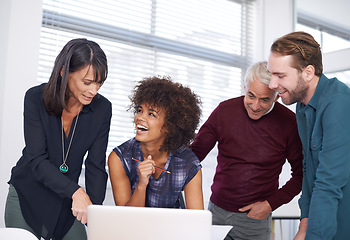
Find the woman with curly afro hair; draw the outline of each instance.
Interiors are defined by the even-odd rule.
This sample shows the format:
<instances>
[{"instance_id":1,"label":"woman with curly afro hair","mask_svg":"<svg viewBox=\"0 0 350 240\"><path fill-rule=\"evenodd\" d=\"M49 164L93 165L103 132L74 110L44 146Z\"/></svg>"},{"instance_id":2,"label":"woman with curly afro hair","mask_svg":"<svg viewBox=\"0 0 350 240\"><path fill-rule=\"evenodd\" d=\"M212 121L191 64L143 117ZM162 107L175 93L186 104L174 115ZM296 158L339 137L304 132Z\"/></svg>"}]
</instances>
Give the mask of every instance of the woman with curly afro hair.
<instances>
[{"instance_id":1,"label":"woman with curly afro hair","mask_svg":"<svg viewBox=\"0 0 350 240\"><path fill-rule=\"evenodd\" d=\"M195 137L195 131L198 126L201 114L200 101L199 97L188 88L178 83L173 82L169 77L151 77L141 80L135 87L130 99L132 103L130 108L134 110L134 120L136 131L136 136L117 147L111 153L108 160L109 171L115 204L122 206L157 207L168 208L180 208L180 197L184 189L186 207L190 209L204 209L203 201L201 165L196 155L187 147Z\"/></svg>"}]
</instances>

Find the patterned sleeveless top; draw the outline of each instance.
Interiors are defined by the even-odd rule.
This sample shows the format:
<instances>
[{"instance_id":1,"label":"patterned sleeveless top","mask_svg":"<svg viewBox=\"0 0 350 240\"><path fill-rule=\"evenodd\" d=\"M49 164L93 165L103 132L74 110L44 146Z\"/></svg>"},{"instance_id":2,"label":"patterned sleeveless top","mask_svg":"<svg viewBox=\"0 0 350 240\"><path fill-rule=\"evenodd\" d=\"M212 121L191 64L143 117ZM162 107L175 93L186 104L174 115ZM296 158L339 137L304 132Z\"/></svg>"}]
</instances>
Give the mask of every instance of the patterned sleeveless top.
<instances>
[{"instance_id":1,"label":"patterned sleeveless top","mask_svg":"<svg viewBox=\"0 0 350 240\"><path fill-rule=\"evenodd\" d=\"M180 197L181 191L183 191L185 187L193 178L202 167L196 155L188 148L185 147L180 149L174 154L170 153L165 166L164 169L171 172L170 174L162 172L158 178L156 179L151 176L150 177L146 192L145 206L148 207L171 208L180 208ZM138 183L138 162L131 159L134 158L142 161L144 160L140 142L133 138L118 146L113 150L121 160L125 171L130 180L132 191L133 193Z\"/></svg>"}]
</instances>

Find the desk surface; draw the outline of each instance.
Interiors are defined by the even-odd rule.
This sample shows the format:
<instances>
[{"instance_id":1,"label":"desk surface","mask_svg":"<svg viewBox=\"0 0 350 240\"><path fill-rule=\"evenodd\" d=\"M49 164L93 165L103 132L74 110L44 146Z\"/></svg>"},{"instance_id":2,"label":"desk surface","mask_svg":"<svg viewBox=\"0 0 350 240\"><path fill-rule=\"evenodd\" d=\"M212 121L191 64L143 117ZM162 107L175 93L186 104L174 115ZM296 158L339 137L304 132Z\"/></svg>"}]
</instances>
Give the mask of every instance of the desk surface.
<instances>
[{"instance_id":1,"label":"desk surface","mask_svg":"<svg viewBox=\"0 0 350 240\"><path fill-rule=\"evenodd\" d=\"M36 236L30 232L26 230L18 228L0 228L0 239L3 240L11 240L18 239L33 240L37 240Z\"/></svg>"},{"instance_id":2,"label":"desk surface","mask_svg":"<svg viewBox=\"0 0 350 240\"><path fill-rule=\"evenodd\" d=\"M212 225L211 234L211 240L220 240L224 239L228 232L231 230L232 226L222 225Z\"/></svg>"}]
</instances>

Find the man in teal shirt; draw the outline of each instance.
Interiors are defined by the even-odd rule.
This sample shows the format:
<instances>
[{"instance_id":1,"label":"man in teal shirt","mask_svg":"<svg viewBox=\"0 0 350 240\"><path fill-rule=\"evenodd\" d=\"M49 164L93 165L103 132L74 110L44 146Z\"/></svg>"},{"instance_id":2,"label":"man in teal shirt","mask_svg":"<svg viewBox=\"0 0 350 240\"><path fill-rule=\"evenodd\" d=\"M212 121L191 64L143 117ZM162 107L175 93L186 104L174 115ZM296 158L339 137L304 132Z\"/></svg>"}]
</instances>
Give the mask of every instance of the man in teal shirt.
<instances>
[{"instance_id":1,"label":"man in teal shirt","mask_svg":"<svg viewBox=\"0 0 350 240\"><path fill-rule=\"evenodd\" d=\"M320 46L311 35L303 32L293 32L278 39L272 44L268 64L268 69L272 75L270 87L278 92L283 102L288 105L297 102L296 112L299 135L302 141L304 158L303 163L303 180L302 193L299 203L301 211L301 219L298 233L294 240L305 239L320 240L327 239L342 240L350 238L350 226L349 222L350 212L350 88L335 78L329 79L323 74L322 57Z\"/></svg>"}]
</instances>

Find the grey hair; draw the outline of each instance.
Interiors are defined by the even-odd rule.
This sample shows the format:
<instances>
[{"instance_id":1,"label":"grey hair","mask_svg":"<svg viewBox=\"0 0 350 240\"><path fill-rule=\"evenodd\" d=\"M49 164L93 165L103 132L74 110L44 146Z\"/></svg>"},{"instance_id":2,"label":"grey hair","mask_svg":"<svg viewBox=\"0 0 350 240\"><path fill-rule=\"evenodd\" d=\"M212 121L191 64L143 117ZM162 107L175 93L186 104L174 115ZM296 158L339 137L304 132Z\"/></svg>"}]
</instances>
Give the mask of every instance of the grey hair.
<instances>
[{"instance_id":1,"label":"grey hair","mask_svg":"<svg viewBox=\"0 0 350 240\"><path fill-rule=\"evenodd\" d=\"M270 73L267 69L267 61L262 61L252 64L247 70L244 79L244 86L247 87L249 83L257 79L268 86L269 86L271 78L271 74Z\"/></svg>"}]
</instances>

